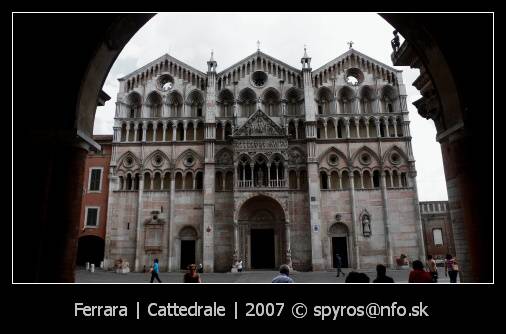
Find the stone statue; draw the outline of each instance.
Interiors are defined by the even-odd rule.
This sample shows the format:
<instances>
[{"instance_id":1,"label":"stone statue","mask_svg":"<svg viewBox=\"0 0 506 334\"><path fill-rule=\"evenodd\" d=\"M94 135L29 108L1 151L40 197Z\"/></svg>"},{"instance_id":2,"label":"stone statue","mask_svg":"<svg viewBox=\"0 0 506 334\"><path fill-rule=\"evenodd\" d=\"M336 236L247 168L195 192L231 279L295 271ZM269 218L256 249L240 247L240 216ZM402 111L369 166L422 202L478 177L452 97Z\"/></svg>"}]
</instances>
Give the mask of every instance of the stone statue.
<instances>
[{"instance_id":1,"label":"stone statue","mask_svg":"<svg viewBox=\"0 0 506 334\"><path fill-rule=\"evenodd\" d=\"M364 237L369 237L371 234L370 218L368 214L364 214L362 218L363 232Z\"/></svg>"},{"instance_id":2,"label":"stone statue","mask_svg":"<svg viewBox=\"0 0 506 334\"><path fill-rule=\"evenodd\" d=\"M391 40L391 45L394 52L397 52L400 46L400 40L398 35L398 31L396 30L394 30L393 33L395 37Z\"/></svg>"}]
</instances>

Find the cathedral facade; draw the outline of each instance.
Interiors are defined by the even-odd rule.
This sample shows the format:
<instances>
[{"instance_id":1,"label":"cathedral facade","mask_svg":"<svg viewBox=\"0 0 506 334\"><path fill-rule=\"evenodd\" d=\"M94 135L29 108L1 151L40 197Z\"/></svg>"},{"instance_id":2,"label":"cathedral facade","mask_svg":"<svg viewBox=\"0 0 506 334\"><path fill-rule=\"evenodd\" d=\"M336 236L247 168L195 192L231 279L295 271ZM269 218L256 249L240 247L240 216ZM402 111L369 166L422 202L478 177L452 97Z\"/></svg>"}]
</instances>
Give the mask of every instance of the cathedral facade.
<instances>
[{"instance_id":1,"label":"cathedral facade","mask_svg":"<svg viewBox=\"0 0 506 334\"><path fill-rule=\"evenodd\" d=\"M212 55L204 73L166 54L119 80L109 178L109 193L105 247L105 266L111 268L119 259L129 262L132 270L143 271L158 257L161 271L178 271L193 263L202 263L206 272L224 272L233 270L237 261L242 261L246 269L274 268L285 263L297 270L326 270L334 267L335 254L339 252L345 267L370 268L381 262L392 268L402 253L412 259L423 258L425 253L416 184L416 170L412 150L405 88L399 71L350 48L347 52L315 70L310 67L311 59L304 50L300 68L295 68L258 50L249 56L220 72Z\"/></svg>"}]
</instances>

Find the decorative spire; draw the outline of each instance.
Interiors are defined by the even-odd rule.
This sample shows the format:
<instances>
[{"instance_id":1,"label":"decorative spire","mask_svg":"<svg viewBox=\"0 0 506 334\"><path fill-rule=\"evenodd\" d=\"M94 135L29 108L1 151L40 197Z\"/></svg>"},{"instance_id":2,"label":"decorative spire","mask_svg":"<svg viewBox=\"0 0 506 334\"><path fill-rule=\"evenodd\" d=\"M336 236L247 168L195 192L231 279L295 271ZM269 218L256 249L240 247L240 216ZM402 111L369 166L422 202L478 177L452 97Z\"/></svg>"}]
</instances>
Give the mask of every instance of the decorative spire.
<instances>
[{"instance_id":1,"label":"decorative spire","mask_svg":"<svg viewBox=\"0 0 506 334\"><path fill-rule=\"evenodd\" d=\"M347 42L348 46L349 44L349 49L352 49L352 45L355 43L352 41Z\"/></svg>"},{"instance_id":2,"label":"decorative spire","mask_svg":"<svg viewBox=\"0 0 506 334\"><path fill-rule=\"evenodd\" d=\"M304 44L304 58L308 58L307 52L306 48L307 48L306 44Z\"/></svg>"},{"instance_id":3,"label":"decorative spire","mask_svg":"<svg viewBox=\"0 0 506 334\"><path fill-rule=\"evenodd\" d=\"M260 51L260 42L261 41L257 40L257 51Z\"/></svg>"},{"instance_id":4,"label":"decorative spire","mask_svg":"<svg viewBox=\"0 0 506 334\"><path fill-rule=\"evenodd\" d=\"M211 57L210 61L214 61L213 57L214 51L212 48L211 53Z\"/></svg>"}]
</instances>

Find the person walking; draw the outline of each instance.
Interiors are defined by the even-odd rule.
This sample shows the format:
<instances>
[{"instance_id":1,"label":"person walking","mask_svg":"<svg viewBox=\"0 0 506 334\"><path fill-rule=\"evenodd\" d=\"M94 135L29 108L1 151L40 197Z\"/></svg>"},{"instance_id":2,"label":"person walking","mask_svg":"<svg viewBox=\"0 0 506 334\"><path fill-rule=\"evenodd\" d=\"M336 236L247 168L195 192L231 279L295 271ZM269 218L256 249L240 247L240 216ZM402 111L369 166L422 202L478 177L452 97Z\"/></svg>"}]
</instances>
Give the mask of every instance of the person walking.
<instances>
[{"instance_id":1,"label":"person walking","mask_svg":"<svg viewBox=\"0 0 506 334\"><path fill-rule=\"evenodd\" d=\"M426 266L428 270L428 271L431 275L433 283L437 283L438 278L438 274L437 267L436 263L431 254L427 256Z\"/></svg>"},{"instance_id":2,"label":"person walking","mask_svg":"<svg viewBox=\"0 0 506 334\"><path fill-rule=\"evenodd\" d=\"M459 270L458 264L456 258L452 257L451 253L446 255L445 266L445 276L449 276L450 278L450 283L457 283L457 279Z\"/></svg>"},{"instance_id":3,"label":"person walking","mask_svg":"<svg viewBox=\"0 0 506 334\"><path fill-rule=\"evenodd\" d=\"M237 267L238 271L238 272L242 272L243 270L243 262L241 259L238 263Z\"/></svg>"},{"instance_id":4,"label":"person walking","mask_svg":"<svg viewBox=\"0 0 506 334\"><path fill-rule=\"evenodd\" d=\"M410 283L433 283L432 278L430 274L424 270L424 268L423 263L419 260L415 260L412 264L413 269L410 273L408 281Z\"/></svg>"},{"instance_id":5,"label":"person walking","mask_svg":"<svg viewBox=\"0 0 506 334\"><path fill-rule=\"evenodd\" d=\"M394 283L394 279L386 275L386 266L382 265L383 264L378 264L376 267L377 276L376 279L373 280L373 283Z\"/></svg>"},{"instance_id":6,"label":"person walking","mask_svg":"<svg viewBox=\"0 0 506 334\"><path fill-rule=\"evenodd\" d=\"M294 283L293 279L289 277L289 274L290 270L288 266L289 265L284 264L282 265L281 265L279 270L280 274L273 279L272 282L273 283Z\"/></svg>"},{"instance_id":7,"label":"person walking","mask_svg":"<svg viewBox=\"0 0 506 334\"><path fill-rule=\"evenodd\" d=\"M195 264L190 264L188 267L189 272L185 273L184 278L184 283L202 283L202 281L199 274L197 273L197 269Z\"/></svg>"},{"instance_id":8,"label":"person walking","mask_svg":"<svg viewBox=\"0 0 506 334\"><path fill-rule=\"evenodd\" d=\"M159 262L157 258L156 259L155 257L153 266L150 271L151 271L151 278L150 283L153 283L155 279L160 283L162 283L158 275L159 273Z\"/></svg>"},{"instance_id":9,"label":"person walking","mask_svg":"<svg viewBox=\"0 0 506 334\"><path fill-rule=\"evenodd\" d=\"M336 277L339 277L341 272L345 277L345 273L342 270L342 260L339 254L337 253L336 252L335 259L336 259L337 275Z\"/></svg>"}]
</instances>

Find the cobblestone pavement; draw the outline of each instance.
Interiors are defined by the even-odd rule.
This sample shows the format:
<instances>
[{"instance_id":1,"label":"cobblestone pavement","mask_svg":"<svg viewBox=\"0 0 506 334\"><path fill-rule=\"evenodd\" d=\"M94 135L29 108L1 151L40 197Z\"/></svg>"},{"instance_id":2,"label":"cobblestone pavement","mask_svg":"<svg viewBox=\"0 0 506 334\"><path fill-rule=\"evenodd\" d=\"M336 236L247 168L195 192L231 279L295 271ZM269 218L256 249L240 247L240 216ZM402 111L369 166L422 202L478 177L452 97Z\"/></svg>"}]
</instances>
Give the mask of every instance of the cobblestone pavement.
<instances>
[{"instance_id":1,"label":"cobblestone pavement","mask_svg":"<svg viewBox=\"0 0 506 334\"><path fill-rule=\"evenodd\" d=\"M80 268L76 272L76 283L150 283L150 273L137 273L119 274L98 269L93 273ZM200 274L204 283L270 283L273 277L279 274L275 271L250 271L239 273L206 273ZM296 283L345 283L345 276L336 277L336 273L328 271L326 272L294 272L290 275ZM159 276L163 283L181 283L184 272L172 272L170 273L160 273ZM387 270L387 275L393 278L395 282L402 283L407 283L409 275L409 270ZM449 279L445 277L443 269L439 267L439 283L449 283ZM375 271L360 270L368 275L371 281L376 277ZM342 269L347 275L350 269Z\"/></svg>"}]
</instances>

